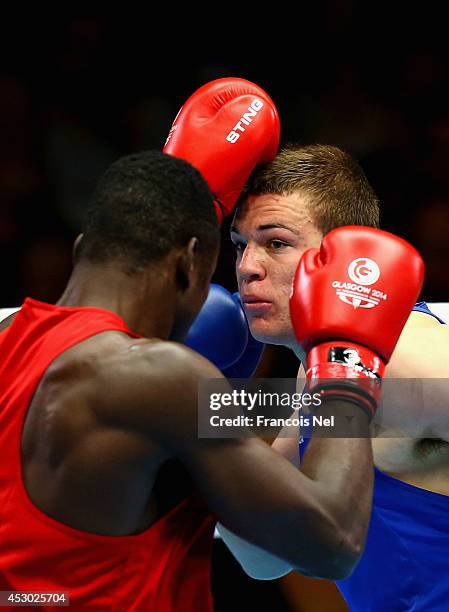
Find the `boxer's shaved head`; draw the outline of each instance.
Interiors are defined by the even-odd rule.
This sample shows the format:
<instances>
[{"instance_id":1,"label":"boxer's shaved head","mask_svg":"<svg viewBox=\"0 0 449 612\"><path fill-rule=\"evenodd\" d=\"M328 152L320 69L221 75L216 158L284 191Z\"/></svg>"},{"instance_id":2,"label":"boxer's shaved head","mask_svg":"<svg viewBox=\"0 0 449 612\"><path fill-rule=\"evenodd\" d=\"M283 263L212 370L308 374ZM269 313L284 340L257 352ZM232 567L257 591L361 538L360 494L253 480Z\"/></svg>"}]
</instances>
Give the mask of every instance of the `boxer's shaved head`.
<instances>
[{"instance_id":1,"label":"boxer's shaved head","mask_svg":"<svg viewBox=\"0 0 449 612\"><path fill-rule=\"evenodd\" d=\"M344 225L361 225L379 227L379 202L362 169L352 157L337 147L326 145L310 145L306 146L290 145L282 150L273 161L259 168L253 174L243 197L269 194L290 195L296 192L304 193L309 199L309 210L316 226L324 235L335 228Z\"/></svg>"},{"instance_id":2,"label":"boxer's shaved head","mask_svg":"<svg viewBox=\"0 0 449 612\"><path fill-rule=\"evenodd\" d=\"M77 260L84 259L97 263L115 261L123 264L129 273L140 270L151 262L163 258L172 248L185 246L192 237L198 237L198 251L207 261L219 247L219 227L211 194L206 183L198 171L186 162L158 151L148 151L122 158L110 166L98 183L87 214L82 240L77 251Z\"/></svg>"}]
</instances>

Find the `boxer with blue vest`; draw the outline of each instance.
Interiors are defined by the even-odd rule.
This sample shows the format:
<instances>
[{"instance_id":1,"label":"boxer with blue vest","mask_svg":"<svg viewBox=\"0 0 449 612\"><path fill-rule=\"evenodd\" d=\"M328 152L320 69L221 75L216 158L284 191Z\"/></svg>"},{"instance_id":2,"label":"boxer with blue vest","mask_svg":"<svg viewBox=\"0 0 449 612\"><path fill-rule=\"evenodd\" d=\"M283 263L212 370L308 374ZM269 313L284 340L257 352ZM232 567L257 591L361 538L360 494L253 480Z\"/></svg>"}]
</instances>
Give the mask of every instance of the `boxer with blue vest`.
<instances>
[{"instance_id":1,"label":"boxer with blue vest","mask_svg":"<svg viewBox=\"0 0 449 612\"><path fill-rule=\"evenodd\" d=\"M413 379L413 384L398 384L399 394L391 384L383 396L384 410L393 409L406 422L418 413L425 415L414 434L398 438L392 430L372 440L375 465L374 504L365 553L352 576L338 584L352 611L363 612L385 610L392 612L446 610L449 599L449 556L449 450L448 385L443 382L449 378L449 328L441 324L449 311L448 304L435 305L434 313L421 302L411 312L385 373L386 378ZM305 249L318 246L329 231L343 225L379 226L379 207L377 198L360 167L350 156L335 147L322 145L287 147L271 162L253 174L236 214L231 234L237 253L237 277L243 304L251 332L260 342L290 346L302 363L307 363L303 348L298 342L289 315L289 297L296 266ZM373 269L364 250L356 263L348 267L348 280L334 279L339 299L357 309L368 311L382 297L382 293L372 293ZM240 540L240 548L234 544L234 553L251 576L263 579L284 574L290 569L272 557L257 553ZM297 431L295 437L279 437L272 446L294 463L299 464ZM387 322L374 330L380 337L390 329ZM442 383L431 386L432 393L425 393L429 379L440 379ZM408 283L407 272L398 273L397 283ZM310 321L317 315L316 306L310 305ZM336 253L345 248L343 241L335 247ZM356 334L366 332L361 322ZM323 302L318 312L329 307ZM303 455L306 463L309 450Z\"/></svg>"}]
</instances>

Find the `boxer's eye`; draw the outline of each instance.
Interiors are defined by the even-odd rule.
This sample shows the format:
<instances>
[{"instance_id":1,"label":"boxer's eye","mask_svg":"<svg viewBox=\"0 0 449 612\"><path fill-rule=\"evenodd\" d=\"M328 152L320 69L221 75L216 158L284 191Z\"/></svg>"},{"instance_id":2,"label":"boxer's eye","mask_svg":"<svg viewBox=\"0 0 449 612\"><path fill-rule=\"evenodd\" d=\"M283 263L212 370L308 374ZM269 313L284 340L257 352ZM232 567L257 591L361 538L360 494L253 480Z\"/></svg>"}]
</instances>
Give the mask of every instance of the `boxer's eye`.
<instances>
[{"instance_id":1,"label":"boxer's eye","mask_svg":"<svg viewBox=\"0 0 449 612\"><path fill-rule=\"evenodd\" d=\"M277 239L273 239L268 241L268 247L272 249L277 251L280 250L285 247L289 246L287 243L281 240Z\"/></svg>"}]
</instances>

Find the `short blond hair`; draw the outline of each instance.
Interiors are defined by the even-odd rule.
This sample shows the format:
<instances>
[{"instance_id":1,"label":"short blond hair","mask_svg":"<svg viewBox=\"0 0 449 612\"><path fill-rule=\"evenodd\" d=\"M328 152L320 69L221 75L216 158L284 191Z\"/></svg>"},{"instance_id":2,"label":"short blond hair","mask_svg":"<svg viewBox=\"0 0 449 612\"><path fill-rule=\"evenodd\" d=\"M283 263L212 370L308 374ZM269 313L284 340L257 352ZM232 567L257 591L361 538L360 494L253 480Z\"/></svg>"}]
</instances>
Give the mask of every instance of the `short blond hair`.
<instances>
[{"instance_id":1,"label":"short blond hair","mask_svg":"<svg viewBox=\"0 0 449 612\"><path fill-rule=\"evenodd\" d=\"M243 196L244 200L250 195L261 195L271 193L282 195L289 195L296 192L306 193L310 198L309 209L315 224L324 234L339 226L348 225L360 225L379 227L379 201L358 162L347 153L334 146L316 144L307 146L289 145L278 154L273 161L258 168L251 177Z\"/></svg>"}]
</instances>

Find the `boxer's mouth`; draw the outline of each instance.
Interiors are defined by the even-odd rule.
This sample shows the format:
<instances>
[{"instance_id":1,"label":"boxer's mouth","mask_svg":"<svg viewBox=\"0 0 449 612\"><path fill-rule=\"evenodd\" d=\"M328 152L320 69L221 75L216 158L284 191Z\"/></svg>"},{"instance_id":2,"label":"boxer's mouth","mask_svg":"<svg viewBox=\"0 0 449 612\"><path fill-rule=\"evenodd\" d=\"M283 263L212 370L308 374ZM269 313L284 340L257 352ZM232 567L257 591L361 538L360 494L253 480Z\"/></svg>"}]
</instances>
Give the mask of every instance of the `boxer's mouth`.
<instances>
[{"instance_id":1,"label":"boxer's mouth","mask_svg":"<svg viewBox=\"0 0 449 612\"><path fill-rule=\"evenodd\" d=\"M248 304L267 304L271 303L271 302L263 297L247 294L247 295L240 296L242 301L245 305Z\"/></svg>"},{"instance_id":2,"label":"boxer's mouth","mask_svg":"<svg viewBox=\"0 0 449 612\"><path fill-rule=\"evenodd\" d=\"M260 296L251 295L247 295L241 296L245 311L249 314L256 316L265 314L272 306L271 302Z\"/></svg>"}]
</instances>

